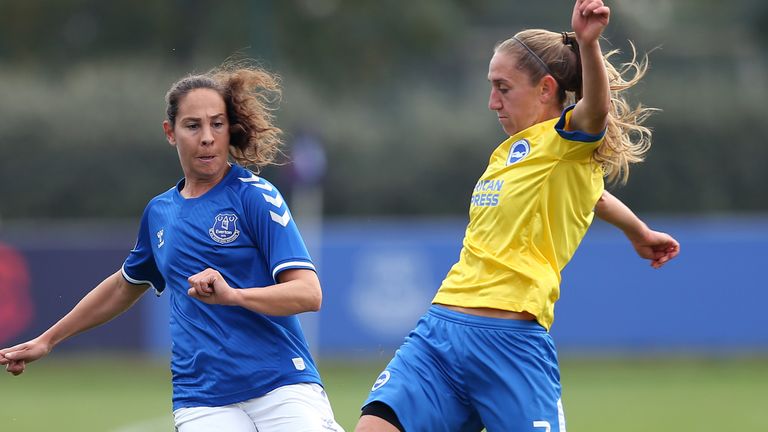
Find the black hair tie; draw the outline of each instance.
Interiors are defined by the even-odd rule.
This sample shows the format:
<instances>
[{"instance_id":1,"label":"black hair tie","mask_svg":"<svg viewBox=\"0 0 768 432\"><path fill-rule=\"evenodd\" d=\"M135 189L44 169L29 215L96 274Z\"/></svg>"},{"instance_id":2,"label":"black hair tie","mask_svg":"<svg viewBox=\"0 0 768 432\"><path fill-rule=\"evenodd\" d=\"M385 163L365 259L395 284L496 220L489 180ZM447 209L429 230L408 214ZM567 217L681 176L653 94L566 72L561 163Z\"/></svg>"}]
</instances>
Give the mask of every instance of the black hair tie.
<instances>
[{"instance_id":1,"label":"black hair tie","mask_svg":"<svg viewBox=\"0 0 768 432\"><path fill-rule=\"evenodd\" d=\"M569 36L567 32L563 31L565 32L561 32L562 36L563 44L566 45L572 45L573 43L573 39Z\"/></svg>"}]
</instances>

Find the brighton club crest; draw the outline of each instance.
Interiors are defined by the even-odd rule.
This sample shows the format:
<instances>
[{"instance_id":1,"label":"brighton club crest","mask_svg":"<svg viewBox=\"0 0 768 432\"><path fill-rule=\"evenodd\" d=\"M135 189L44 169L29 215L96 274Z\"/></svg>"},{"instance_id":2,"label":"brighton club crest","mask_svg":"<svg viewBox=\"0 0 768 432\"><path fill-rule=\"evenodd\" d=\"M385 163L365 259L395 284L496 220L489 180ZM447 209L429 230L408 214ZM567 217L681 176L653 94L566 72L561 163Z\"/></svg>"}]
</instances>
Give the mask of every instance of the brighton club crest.
<instances>
[{"instance_id":1,"label":"brighton club crest","mask_svg":"<svg viewBox=\"0 0 768 432\"><path fill-rule=\"evenodd\" d=\"M530 144L526 139L522 139L515 142L511 145L507 161L507 165L515 164L525 158L530 152Z\"/></svg>"},{"instance_id":2,"label":"brighton club crest","mask_svg":"<svg viewBox=\"0 0 768 432\"><path fill-rule=\"evenodd\" d=\"M223 244L227 244L232 242L239 236L240 232L237 228L237 222L238 218L237 215L229 213L220 213L215 217L213 226L209 230L209 234L212 239L218 243Z\"/></svg>"}]
</instances>

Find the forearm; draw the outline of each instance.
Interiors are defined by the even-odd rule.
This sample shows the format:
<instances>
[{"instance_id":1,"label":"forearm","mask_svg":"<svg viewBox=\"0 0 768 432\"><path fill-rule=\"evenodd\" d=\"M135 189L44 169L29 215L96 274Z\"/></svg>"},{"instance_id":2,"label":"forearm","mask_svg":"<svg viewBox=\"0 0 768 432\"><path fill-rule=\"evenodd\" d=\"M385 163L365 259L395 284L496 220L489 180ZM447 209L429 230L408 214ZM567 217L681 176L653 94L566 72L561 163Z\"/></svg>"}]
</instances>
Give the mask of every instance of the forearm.
<instances>
[{"instance_id":1,"label":"forearm","mask_svg":"<svg viewBox=\"0 0 768 432\"><path fill-rule=\"evenodd\" d=\"M609 81L601 49L598 40L580 46L580 51L582 66L582 75L583 97L586 112L591 113L594 118L599 120L603 123L609 112L610 106L610 94Z\"/></svg>"},{"instance_id":2,"label":"forearm","mask_svg":"<svg viewBox=\"0 0 768 432\"><path fill-rule=\"evenodd\" d=\"M306 280L296 279L266 287L241 289L235 290L234 304L262 314L278 316L284 316L319 310L322 300L322 293L319 285Z\"/></svg>"},{"instance_id":3,"label":"forearm","mask_svg":"<svg viewBox=\"0 0 768 432\"><path fill-rule=\"evenodd\" d=\"M589 133L598 134L605 128L610 107L610 93L609 82L600 47L598 40L579 45L582 67L582 99L578 101L572 119L575 123L574 128Z\"/></svg>"},{"instance_id":4,"label":"forearm","mask_svg":"<svg viewBox=\"0 0 768 432\"><path fill-rule=\"evenodd\" d=\"M648 233L649 229L646 224L635 215L625 204L605 190L595 206L595 213L597 217L615 226L624 232L627 237L631 239L640 239Z\"/></svg>"},{"instance_id":5,"label":"forearm","mask_svg":"<svg viewBox=\"0 0 768 432\"><path fill-rule=\"evenodd\" d=\"M138 300L148 287L132 285L125 280L119 271L105 279L90 292L66 315L38 338L52 348L63 340L105 323L116 317L128 309Z\"/></svg>"}]
</instances>

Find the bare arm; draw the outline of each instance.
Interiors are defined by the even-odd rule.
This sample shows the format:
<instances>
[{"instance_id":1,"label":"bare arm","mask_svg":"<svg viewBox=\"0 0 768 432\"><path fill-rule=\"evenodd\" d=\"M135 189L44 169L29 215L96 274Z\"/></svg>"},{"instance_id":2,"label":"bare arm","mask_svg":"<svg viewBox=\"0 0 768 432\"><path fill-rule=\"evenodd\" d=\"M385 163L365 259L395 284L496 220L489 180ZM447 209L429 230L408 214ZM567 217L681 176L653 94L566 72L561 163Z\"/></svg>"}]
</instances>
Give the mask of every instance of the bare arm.
<instances>
[{"instance_id":1,"label":"bare arm","mask_svg":"<svg viewBox=\"0 0 768 432\"><path fill-rule=\"evenodd\" d=\"M632 244L639 256L651 260L651 267L659 268L679 254L680 247L678 242L669 234L652 230L629 209L625 204L609 193L604 191L595 208L595 212L598 217L622 230Z\"/></svg>"},{"instance_id":2,"label":"bare arm","mask_svg":"<svg viewBox=\"0 0 768 432\"><path fill-rule=\"evenodd\" d=\"M577 102L570 121L570 128L592 134L599 134L606 126L611 103L609 83L599 42L599 38L609 21L610 9L603 4L602 0L576 0L572 16L572 26L579 44L582 70L582 99Z\"/></svg>"},{"instance_id":3,"label":"bare arm","mask_svg":"<svg viewBox=\"0 0 768 432\"><path fill-rule=\"evenodd\" d=\"M50 353L53 348L62 341L70 337L105 323L116 317L131 307L147 289L148 285L132 285L124 279L120 270L105 279L90 292L65 316L41 335L34 339L16 346L0 350L0 364L6 365L6 370L15 375L22 373L27 362L31 362L39 359Z\"/></svg>"},{"instance_id":4,"label":"bare arm","mask_svg":"<svg viewBox=\"0 0 768 432\"><path fill-rule=\"evenodd\" d=\"M306 269L292 269L284 271L278 274L279 283L265 287L234 289L226 282L218 271L209 268L189 278L190 288L187 294L207 304L218 304L243 307L256 312L269 315L282 316L292 315L303 312L319 310L322 302L322 293L319 279L314 271Z\"/></svg>"}]
</instances>

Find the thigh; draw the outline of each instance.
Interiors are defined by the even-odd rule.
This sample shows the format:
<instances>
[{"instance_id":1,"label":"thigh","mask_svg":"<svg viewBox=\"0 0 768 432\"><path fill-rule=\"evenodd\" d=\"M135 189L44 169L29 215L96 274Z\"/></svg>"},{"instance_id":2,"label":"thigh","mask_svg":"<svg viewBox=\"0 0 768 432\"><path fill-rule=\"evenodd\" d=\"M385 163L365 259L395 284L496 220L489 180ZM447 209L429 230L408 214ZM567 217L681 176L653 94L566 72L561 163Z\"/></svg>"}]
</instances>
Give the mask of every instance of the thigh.
<instances>
[{"instance_id":1,"label":"thigh","mask_svg":"<svg viewBox=\"0 0 768 432\"><path fill-rule=\"evenodd\" d=\"M299 383L280 387L261 397L252 399L238 404L250 417L257 427L259 432L280 432L284 431L301 432L344 432L342 427L335 421L333 412L325 391L320 385L313 383Z\"/></svg>"},{"instance_id":2,"label":"thigh","mask_svg":"<svg viewBox=\"0 0 768 432\"><path fill-rule=\"evenodd\" d=\"M362 415L359 420L353 432L399 432L403 429L394 426L389 422L379 417L371 415Z\"/></svg>"},{"instance_id":3,"label":"thigh","mask_svg":"<svg viewBox=\"0 0 768 432\"><path fill-rule=\"evenodd\" d=\"M177 432L209 432L215 430L238 432L256 432L257 430L251 418L241 409L231 405L222 407L202 407L182 408L174 411L174 421Z\"/></svg>"},{"instance_id":4,"label":"thigh","mask_svg":"<svg viewBox=\"0 0 768 432\"><path fill-rule=\"evenodd\" d=\"M497 432L515 430L538 432L565 432L565 421L562 407L560 377L555 348L550 336L547 332L503 329L476 329L469 347L471 358L468 369L468 381L471 387L471 399L489 432Z\"/></svg>"},{"instance_id":5,"label":"thigh","mask_svg":"<svg viewBox=\"0 0 768 432\"><path fill-rule=\"evenodd\" d=\"M463 378L456 367L457 359L450 339L445 333L450 330L445 327L445 323L435 319L428 314L422 319L397 352L386 368L379 376L373 386L365 405L375 401L382 402L391 408L406 431L428 431L433 432L464 431L478 431L482 429L479 417L465 396Z\"/></svg>"}]
</instances>

